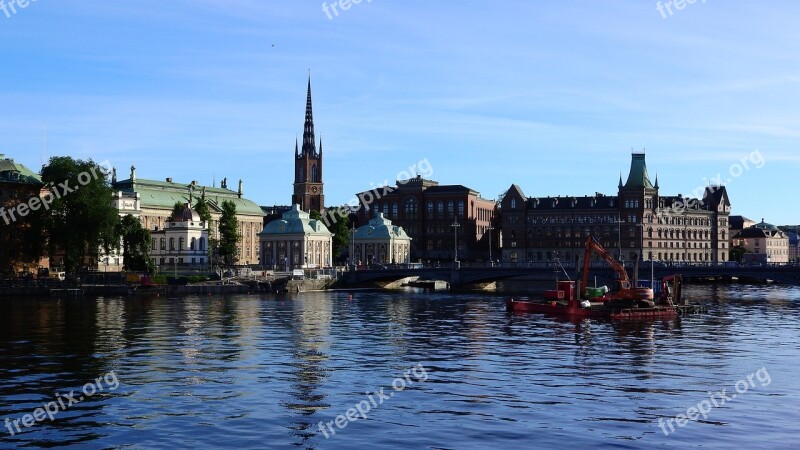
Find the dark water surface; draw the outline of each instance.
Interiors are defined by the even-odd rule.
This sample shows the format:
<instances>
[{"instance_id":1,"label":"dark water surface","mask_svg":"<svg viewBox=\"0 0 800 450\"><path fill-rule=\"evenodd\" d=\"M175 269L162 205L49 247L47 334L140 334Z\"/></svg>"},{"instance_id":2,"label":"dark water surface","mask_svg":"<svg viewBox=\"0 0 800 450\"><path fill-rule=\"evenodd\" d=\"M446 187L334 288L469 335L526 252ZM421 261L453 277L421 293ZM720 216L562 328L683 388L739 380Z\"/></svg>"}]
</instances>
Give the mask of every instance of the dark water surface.
<instances>
[{"instance_id":1,"label":"dark water surface","mask_svg":"<svg viewBox=\"0 0 800 450\"><path fill-rule=\"evenodd\" d=\"M711 301L710 314L675 320L627 324L590 320L574 323L535 315L511 316L504 311L505 296L357 292L351 301L345 293L313 293L284 297L248 295L224 297L2 300L0 332L0 448L71 446L78 448L578 448L597 447L634 448L800 448L800 288L732 286L689 286L688 296ZM51 401L51 410L72 390L84 399L25 429L21 419ZM707 410L695 420L679 426L674 417L694 407Z\"/></svg>"}]
</instances>

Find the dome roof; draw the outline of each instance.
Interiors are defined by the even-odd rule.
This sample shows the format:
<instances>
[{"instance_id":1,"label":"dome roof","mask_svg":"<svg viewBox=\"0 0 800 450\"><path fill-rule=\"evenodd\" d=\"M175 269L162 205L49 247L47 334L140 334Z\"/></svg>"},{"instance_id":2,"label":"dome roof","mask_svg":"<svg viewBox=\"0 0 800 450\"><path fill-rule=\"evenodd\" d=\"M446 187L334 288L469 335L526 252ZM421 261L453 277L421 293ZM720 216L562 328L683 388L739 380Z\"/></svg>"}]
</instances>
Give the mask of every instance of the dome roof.
<instances>
[{"instance_id":1,"label":"dome roof","mask_svg":"<svg viewBox=\"0 0 800 450\"><path fill-rule=\"evenodd\" d=\"M393 239L410 240L411 238L406 234L405 230L401 227L393 225L391 221L385 218L384 214L379 212L369 223L358 228L355 232L354 239Z\"/></svg>"},{"instance_id":2,"label":"dome roof","mask_svg":"<svg viewBox=\"0 0 800 450\"><path fill-rule=\"evenodd\" d=\"M260 234L263 235L283 235L290 234L331 236L332 234L321 221L310 218L310 215L300 209L299 205L294 204L290 210L282 214L282 218L274 220L268 223Z\"/></svg>"},{"instance_id":3,"label":"dome roof","mask_svg":"<svg viewBox=\"0 0 800 450\"><path fill-rule=\"evenodd\" d=\"M200 222L201 219L198 213L194 210L186 203L183 208L177 215L177 217L172 217L173 221L178 222Z\"/></svg>"},{"instance_id":4,"label":"dome roof","mask_svg":"<svg viewBox=\"0 0 800 450\"><path fill-rule=\"evenodd\" d=\"M773 231L778 230L778 229L779 228L772 224L768 223L765 222L763 218L762 217L762 221L760 223L753 225L756 228L760 229L773 230Z\"/></svg>"}]
</instances>

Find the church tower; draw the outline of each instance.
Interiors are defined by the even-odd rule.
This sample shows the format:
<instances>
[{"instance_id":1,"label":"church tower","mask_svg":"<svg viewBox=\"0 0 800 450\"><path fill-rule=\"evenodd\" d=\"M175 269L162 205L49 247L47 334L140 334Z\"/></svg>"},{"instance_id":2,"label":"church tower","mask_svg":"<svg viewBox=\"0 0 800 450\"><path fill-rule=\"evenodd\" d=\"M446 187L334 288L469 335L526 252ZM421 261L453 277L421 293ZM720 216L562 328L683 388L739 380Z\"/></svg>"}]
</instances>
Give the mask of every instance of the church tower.
<instances>
[{"instance_id":1,"label":"church tower","mask_svg":"<svg viewBox=\"0 0 800 450\"><path fill-rule=\"evenodd\" d=\"M315 143L315 138L312 107L311 84L309 75L302 148L299 148L297 140L295 147L295 177L292 203L300 205L301 210L307 212L314 210L322 212L324 208L324 200L322 176L322 140L320 139L318 152Z\"/></svg>"}]
</instances>

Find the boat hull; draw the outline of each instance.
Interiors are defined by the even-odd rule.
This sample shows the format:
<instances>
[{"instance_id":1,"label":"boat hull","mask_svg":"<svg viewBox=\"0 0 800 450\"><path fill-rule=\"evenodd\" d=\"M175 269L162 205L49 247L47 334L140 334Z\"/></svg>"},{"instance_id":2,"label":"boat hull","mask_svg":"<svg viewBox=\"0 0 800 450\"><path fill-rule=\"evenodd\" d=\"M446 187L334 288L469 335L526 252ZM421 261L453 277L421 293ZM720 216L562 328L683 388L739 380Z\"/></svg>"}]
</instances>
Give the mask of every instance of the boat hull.
<instances>
[{"instance_id":1,"label":"boat hull","mask_svg":"<svg viewBox=\"0 0 800 450\"><path fill-rule=\"evenodd\" d=\"M606 305L596 305L589 307L582 307L574 302L565 303L561 302L541 302L525 300L516 300L512 299L507 301L507 311L517 313L536 313L540 314L581 318L596 318L618 320L625 320L674 318L678 316L678 312L675 307L661 306L642 308L617 308Z\"/></svg>"}]
</instances>

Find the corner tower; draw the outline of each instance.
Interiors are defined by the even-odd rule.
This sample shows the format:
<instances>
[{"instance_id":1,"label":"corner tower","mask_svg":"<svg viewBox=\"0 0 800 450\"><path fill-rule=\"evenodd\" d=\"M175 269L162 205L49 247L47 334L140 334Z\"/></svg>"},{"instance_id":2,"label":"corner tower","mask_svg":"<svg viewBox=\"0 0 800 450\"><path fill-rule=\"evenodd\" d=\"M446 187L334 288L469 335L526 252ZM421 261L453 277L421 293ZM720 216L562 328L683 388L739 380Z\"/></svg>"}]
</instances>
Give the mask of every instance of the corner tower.
<instances>
[{"instance_id":1,"label":"corner tower","mask_svg":"<svg viewBox=\"0 0 800 450\"><path fill-rule=\"evenodd\" d=\"M295 164L294 187L292 203L299 205L301 210L308 212L315 210L321 212L324 208L324 200L322 174L322 141L320 140L318 152L315 143L315 137L312 106L311 84L309 75L307 94L307 100L304 127L302 149L297 141L295 147Z\"/></svg>"}]
</instances>

